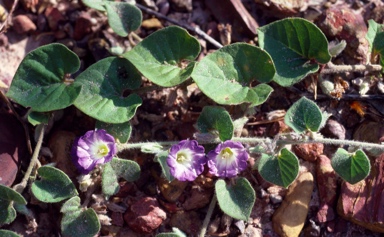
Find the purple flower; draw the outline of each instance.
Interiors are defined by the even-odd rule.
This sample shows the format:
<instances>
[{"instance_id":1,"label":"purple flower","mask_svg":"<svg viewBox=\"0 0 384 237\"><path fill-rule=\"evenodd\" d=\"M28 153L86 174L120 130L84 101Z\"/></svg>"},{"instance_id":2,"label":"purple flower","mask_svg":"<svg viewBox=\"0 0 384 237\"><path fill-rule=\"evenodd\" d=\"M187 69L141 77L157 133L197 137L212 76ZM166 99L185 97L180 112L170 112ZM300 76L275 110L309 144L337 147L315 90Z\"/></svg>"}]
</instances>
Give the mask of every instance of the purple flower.
<instances>
[{"instance_id":1,"label":"purple flower","mask_svg":"<svg viewBox=\"0 0 384 237\"><path fill-rule=\"evenodd\" d=\"M74 141L71 152L72 159L74 163L80 171L84 174L88 174L97 164L101 164L106 163L112 160L113 156L116 154L117 150L114 137L109 134L103 129L93 130L86 132L84 136L78 138Z\"/></svg>"},{"instance_id":2,"label":"purple flower","mask_svg":"<svg viewBox=\"0 0 384 237\"><path fill-rule=\"evenodd\" d=\"M247 161L249 156L242 144L240 142L226 141L224 143L218 144L218 146L207 154L208 160L208 166L211 174L223 178L227 177L228 178L236 176L240 172L247 168Z\"/></svg>"},{"instance_id":3,"label":"purple flower","mask_svg":"<svg viewBox=\"0 0 384 237\"><path fill-rule=\"evenodd\" d=\"M203 172L206 159L204 151L204 147L199 145L196 140L183 140L177 144L172 146L167 159L167 163L170 168L170 173L177 179L181 181L192 181L196 179L198 175L199 175Z\"/></svg>"}]
</instances>

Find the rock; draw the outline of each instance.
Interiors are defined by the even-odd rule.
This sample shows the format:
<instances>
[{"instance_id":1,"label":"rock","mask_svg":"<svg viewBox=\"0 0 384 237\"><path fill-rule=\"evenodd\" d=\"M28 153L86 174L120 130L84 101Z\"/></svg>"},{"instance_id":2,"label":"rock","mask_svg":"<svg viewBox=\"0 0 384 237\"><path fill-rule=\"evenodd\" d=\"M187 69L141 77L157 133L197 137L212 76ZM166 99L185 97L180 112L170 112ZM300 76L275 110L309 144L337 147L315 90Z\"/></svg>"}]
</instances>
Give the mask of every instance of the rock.
<instances>
[{"instance_id":1,"label":"rock","mask_svg":"<svg viewBox=\"0 0 384 237\"><path fill-rule=\"evenodd\" d=\"M112 225L114 225L122 227L124 225L124 221L123 214L119 212L112 212L111 216L112 222L111 220Z\"/></svg>"},{"instance_id":2,"label":"rock","mask_svg":"<svg viewBox=\"0 0 384 237\"><path fill-rule=\"evenodd\" d=\"M56 168L60 169L65 173L73 180L78 174L77 169L73 163L70 154L72 144L76 136L74 133L65 131L58 131L53 133L49 140L48 145L53 155L51 160L56 164Z\"/></svg>"},{"instance_id":3,"label":"rock","mask_svg":"<svg viewBox=\"0 0 384 237\"><path fill-rule=\"evenodd\" d=\"M86 35L91 33L92 32L92 28L93 22L92 24L92 19L91 15L87 12L82 11L79 15L75 22L75 24L73 34L73 39L75 40L79 40L83 39Z\"/></svg>"},{"instance_id":4,"label":"rock","mask_svg":"<svg viewBox=\"0 0 384 237\"><path fill-rule=\"evenodd\" d=\"M198 214L194 211L184 212L185 211L180 211L173 215L172 216L170 220L170 226L175 227L181 230L189 236L196 236L199 232L202 225L202 222Z\"/></svg>"},{"instance_id":5,"label":"rock","mask_svg":"<svg viewBox=\"0 0 384 237\"><path fill-rule=\"evenodd\" d=\"M308 209L314 184L313 175L309 172L305 172L299 175L299 176L289 188L283 202L277 210L276 210L272 219L274 231L281 236L290 237L300 236L299 235L303 227L308 213Z\"/></svg>"},{"instance_id":6,"label":"rock","mask_svg":"<svg viewBox=\"0 0 384 237\"><path fill-rule=\"evenodd\" d=\"M372 143L384 142L384 127L382 123L381 122L369 121L367 120L360 124L360 125L356 130L353 135L353 139L359 141L371 142Z\"/></svg>"},{"instance_id":7,"label":"rock","mask_svg":"<svg viewBox=\"0 0 384 237\"><path fill-rule=\"evenodd\" d=\"M124 219L130 228L137 232L142 233L150 233L159 227L166 218L166 213L159 207L159 203L155 198L149 197L145 197L140 199L131 205L124 215Z\"/></svg>"},{"instance_id":8,"label":"rock","mask_svg":"<svg viewBox=\"0 0 384 237\"><path fill-rule=\"evenodd\" d=\"M191 194L183 204L183 208L188 211L189 210L191 210L201 208L209 204L210 203L213 192L213 189L203 189L197 186L193 187L192 188L190 194L191 192Z\"/></svg>"},{"instance_id":9,"label":"rock","mask_svg":"<svg viewBox=\"0 0 384 237\"><path fill-rule=\"evenodd\" d=\"M164 178L161 177L157 182L161 193L165 199L169 202L176 202L188 184L188 182L183 182L176 179L175 179L171 182L170 182Z\"/></svg>"},{"instance_id":10,"label":"rock","mask_svg":"<svg viewBox=\"0 0 384 237\"><path fill-rule=\"evenodd\" d=\"M335 214L334 207L336 207L337 197L337 177L331 165L331 161L326 155L322 155L318 157L316 170L318 191L319 191L320 205L317 215L317 220L321 223L327 222L332 220L335 218Z\"/></svg>"},{"instance_id":11,"label":"rock","mask_svg":"<svg viewBox=\"0 0 384 237\"><path fill-rule=\"evenodd\" d=\"M317 157L322 154L323 154L324 146L322 143L311 143L307 144L300 144L294 145L292 146L292 150L298 157L307 161L313 162L316 161Z\"/></svg>"},{"instance_id":12,"label":"rock","mask_svg":"<svg viewBox=\"0 0 384 237\"><path fill-rule=\"evenodd\" d=\"M343 182L341 188L341 194L338 201L337 211L339 215L348 220L373 231L384 233L384 192L383 194L384 186L384 153L383 153L375 159L372 167L371 174L364 180L354 185L352 185L346 182Z\"/></svg>"},{"instance_id":13,"label":"rock","mask_svg":"<svg viewBox=\"0 0 384 237\"><path fill-rule=\"evenodd\" d=\"M24 15L19 15L13 18L13 29L19 34L24 34L29 33L36 30L37 28L35 24L33 22L28 16Z\"/></svg>"}]
</instances>

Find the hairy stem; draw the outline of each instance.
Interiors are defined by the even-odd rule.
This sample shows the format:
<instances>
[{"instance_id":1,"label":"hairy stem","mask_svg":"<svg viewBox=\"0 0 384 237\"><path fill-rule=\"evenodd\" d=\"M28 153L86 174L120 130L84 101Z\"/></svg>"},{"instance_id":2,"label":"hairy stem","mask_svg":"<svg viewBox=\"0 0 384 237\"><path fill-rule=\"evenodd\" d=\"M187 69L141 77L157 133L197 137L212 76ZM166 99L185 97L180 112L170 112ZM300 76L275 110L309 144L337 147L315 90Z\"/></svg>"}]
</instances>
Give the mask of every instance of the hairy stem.
<instances>
[{"instance_id":1,"label":"hairy stem","mask_svg":"<svg viewBox=\"0 0 384 237\"><path fill-rule=\"evenodd\" d=\"M215 193L214 193L210 204L206 215L204 220L203 223L201 230L200 229L199 237L204 237L206 233L209 222L211 219L212 214L217 202L217 198Z\"/></svg>"},{"instance_id":2,"label":"hairy stem","mask_svg":"<svg viewBox=\"0 0 384 237\"><path fill-rule=\"evenodd\" d=\"M363 72L367 71L372 72L378 72L383 70L381 69L383 69L381 65L374 64L362 65L336 65L331 62L329 62L326 68L322 69L320 73L323 74L333 74L349 72Z\"/></svg>"},{"instance_id":3,"label":"hairy stem","mask_svg":"<svg viewBox=\"0 0 384 237\"><path fill-rule=\"evenodd\" d=\"M27 185L27 183L29 179L33 169L35 166L38 160L38 158L42 144L43 141L45 128L43 124L39 124L41 125L38 125L37 130L41 130L40 131L37 143L31 159L30 163L26 172L21 182L13 187L14 190L20 193L22 193Z\"/></svg>"}]
</instances>

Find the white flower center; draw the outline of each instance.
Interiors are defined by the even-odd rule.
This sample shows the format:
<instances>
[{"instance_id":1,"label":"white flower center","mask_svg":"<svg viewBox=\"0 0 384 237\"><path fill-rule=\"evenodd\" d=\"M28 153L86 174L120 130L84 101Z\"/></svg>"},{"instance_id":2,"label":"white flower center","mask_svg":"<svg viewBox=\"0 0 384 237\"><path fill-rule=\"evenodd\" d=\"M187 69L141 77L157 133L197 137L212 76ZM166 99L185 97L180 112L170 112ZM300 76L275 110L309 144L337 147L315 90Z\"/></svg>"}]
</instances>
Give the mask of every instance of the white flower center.
<instances>
[{"instance_id":1,"label":"white flower center","mask_svg":"<svg viewBox=\"0 0 384 237\"><path fill-rule=\"evenodd\" d=\"M98 159L100 159L104 157L109 154L109 149L107 145L103 143L99 144L98 143L97 149L95 154L95 158Z\"/></svg>"}]
</instances>

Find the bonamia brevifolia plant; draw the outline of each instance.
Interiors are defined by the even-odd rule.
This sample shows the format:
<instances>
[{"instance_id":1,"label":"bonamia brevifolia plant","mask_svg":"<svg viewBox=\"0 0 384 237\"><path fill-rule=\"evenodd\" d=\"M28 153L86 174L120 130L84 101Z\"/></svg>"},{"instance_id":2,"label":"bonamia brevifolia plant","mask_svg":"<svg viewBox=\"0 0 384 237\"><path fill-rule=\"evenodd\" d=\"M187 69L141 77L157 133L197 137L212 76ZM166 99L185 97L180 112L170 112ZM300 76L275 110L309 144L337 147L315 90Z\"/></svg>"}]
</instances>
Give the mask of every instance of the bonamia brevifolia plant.
<instances>
[{"instance_id":1,"label":"bonamia brevifolia plant","mask_svg":"<svg viewBox=\"0 0 384 237\"><path fill-rule=\"evenodd\" d=\"M62 236L93 236L99 233L105 217L89 206L91 196L98 190L102 189L98 195L104 202L124 210L123 206L113 203L113 196L119 192L119 181L134 182L140 177L141 166L133 160L118 158L120 154L139 148L144 153L150 153L161 168L162 176L171 183L174 179L185 182L193 182L200 177L211 177L214 181L214 191L199 236L204 237L216 203L224 213L235 219L248 221L256 198L254 188L244 174L251 154L257 160L252 168L266 181L286 188L294 182L299 173L299 160L290 149L293 144L318 143L340 145L331 160L334 171L346 182L354 184L366 178L370 172L370 162L365 152L376 154L384 149L384 145L357 141L324 138L319 132L330 115L310 99L303 97L295 102L285 113L284 122L290 129L273 137L234 137L234 131L242 128L248 120L248 116L256 107L265 103L273 92L271 81L282 87L289 87L310 75L316 76L324 93L331 96L336 86L324 76L328 74L367 70L380 75L384 61L380 59L378 64L360 65L333 65L331 60L345 48L345 40L331 47L323 33L316 25L307 20L299 18L286 18L258 28L258 46L242 43L234 43L220 48L197 63L196 59L200 52L200 45L197 39L180 27L170 26L152 33L133 48L117 56L100 60L74 76L81 66L77 55L62 44L54 43L40 47L27 54L20 65L6 95L9 99L28 109L28 121L35 127L36 141L32 158L23 180L12 187L0 186L0 225L7 225L15 220L17 212L31 218L35 218L28 204L32 197L43 203L60 203L60 227ZM142 87L142 76L159 88L176 87L185 88L194 82L203 94L216 103L212 106L205 106L199 114L194 137L179 141L129 142L132 128L130 123L142 101L140 94L152 88ZM75 139L68 152L79 175L76 183L53 163L37 167L37 173L32 172L38 162L45 131L54 114L72 105L86 115L96 120L96 127ZM109 26L119 35L124 37L139 27L142 19L141 12L136 6L124 2L96 1L84 1L88 6L107 13ZM372 57L382 59L383 26L369 20L368 40ZM233 120L225 105L242 105L243 117ZM187 236L181 231L174 227L171 233L160 233L156 236ZM9 230L0 230L0 236L18 236ZM29 181L32 185L26 190Z\"/></svg>"}]
</instances>

